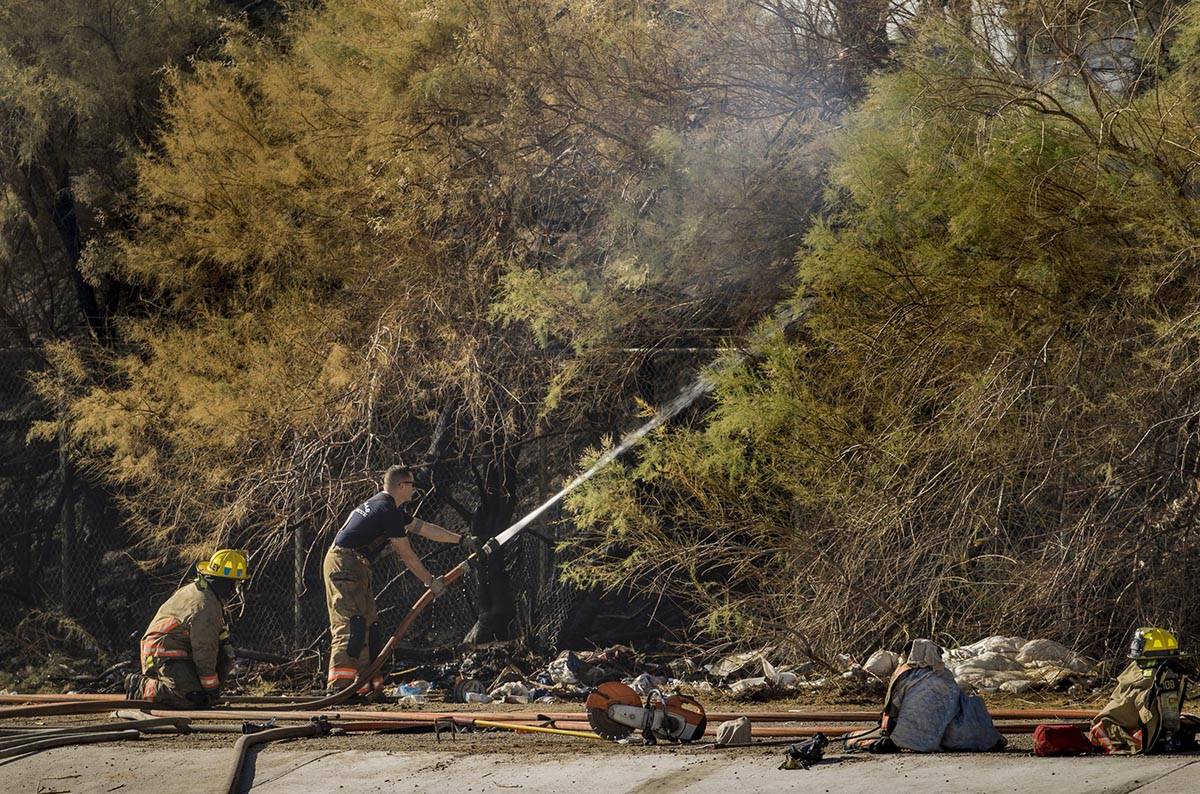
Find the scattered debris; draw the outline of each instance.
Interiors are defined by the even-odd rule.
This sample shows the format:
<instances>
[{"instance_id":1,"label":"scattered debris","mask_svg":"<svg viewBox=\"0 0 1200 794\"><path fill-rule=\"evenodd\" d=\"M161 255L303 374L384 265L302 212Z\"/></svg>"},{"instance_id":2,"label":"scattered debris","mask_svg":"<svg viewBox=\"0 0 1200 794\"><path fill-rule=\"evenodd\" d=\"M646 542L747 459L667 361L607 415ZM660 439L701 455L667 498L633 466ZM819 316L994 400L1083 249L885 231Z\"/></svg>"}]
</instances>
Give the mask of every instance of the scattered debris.
<instances>
[{"instance_id":1,"label":"scattered debris","mask_svg":"<svg viewBox=\"0 0 1200 794\"><path fill-rule=\"evenodd\" d=\"M403 650L398 654L415 664L388 675L392 684L385 694L411 708L421 708L426 702L544 704L583 701L592 689L611 680L627 684L642 698L654 691L706 699L729 697L746 703L820 693L822 697L873 699L882 694L894 670L906 660L896 650L879 648L862 657L847 653L829 654L825 663L795 656L773 645L707 659L702 656L643 652L623 644L590 651L563 650L549 661L515 642L495 642L456 656L451 648ZM946 665L962 688L985 693L1001 692L1023 697L1050 689L1083 698L1103 685L1094 662L1056 641L996 635L945 651ZM121 676L133 662L102 659L80 660L58 655L39 667L0 681L10 687L48 691L119 692ZM260 653L241 664L230 692L258 695L311 690L319 678L321 657L313 651L295 658L259 659Z\"/></svg>"},{"instance_id":2,"label":"scattered debris","mask_svg":"<svg viewBox=\"0 0 1200 794\"><path fill-rule=\"evenodd\" d=\"M863 665L862 669L866 672L885 682L889 679L899 664L900 660L899 654L886 650L881 649L874 652Z\"/></svg>"},{"instance_id":3,"label":"scattered debris","mask_svg":"<svg viewBox=\"0 0 1200 794\"><path fill-rule=\"evenodd\" d=\"M1004 691L1020 695L1039 689L1063 690L1076 683L1098 683L1095 679L1095 662L1072 651L1058 642L1046 639L1025 640L1025 638L997 636L989 637L972 644L948 650L945 655L946 663L960 684L984 692Z\"/></svg>"},{"instance_id":4,"label":"scattered debris","mask_svg":"<svg viewBox=\"0 0 1200 794\"><path fill-rule=\"evenodd\" d=\"M509 681L494 689L489 695L494 701L519 704L528 703L531 701L530 691L525 685L518 681Z\"/></svg>"},{"instance_id":5,"label":"scattered debris","mask_svg":"<svg viewBox=\"0 0 1200 794\"><path fill-rule=\"evenodd\" d=\"M595 686L614 681L626 684L641 698L655 691L699 697L728 696L741 701L760 701L819 691L835 696L881 696L896 668L906 661L902 654L890 649L877 649L864 659L845 652L829 656L832 669L805 658L789 658L785 650L773 645L725 655L709 661L688 656L666 657L662 654L644 654L625 644L592 651L564 650L548 662L516 644L501 642L479 647L457 661L413 669L426 675L447 702L553 703L582 701ZM1054 640L996 636L944 651L945 664L960 686L970 691L1001 692L1024 696L1040 690L1066 691L1075 686L1082 695L1101 684L1095 675L1095 663ZM423 693L401 693L402 686L392 690L400 697L416 696Z\"/></svg>"},{"instance_id":6,"label":"scattered debris","mask_svg":"<svg viewBox=\"0 0 1200 794\"><path fill-rule=\"evenodd\" d=\"M752 741L751 722L746 716L736 719L723 722L717 728L715 745L722 747L751 745Z\"/></svg>"},{"instance_id":7,"label":"scattered debris","mask_svg":"<svg viewBox=\"0 0 1200 794\"><path fill-rule=\"evenodd\" d=\"M651 675L648 673L642 673L635 678L630 684L631 688L638 694L644 697L649 695L653 691L660 690L668 683L669 679Z\"/></svg>"},{"instance_id":8,"label":"scattered debris","mask_svg":"<svg viewBox=\"0 0 1200 794\"><path fill-rule=\"evenodd\" d=\"M773 650L773 646L766 646L758 650L732 654L727 656L715 663L705 667L712 678L716 679L717 683L722 683L761 666L761 664Z\"/></svg>"},{"instance_id":9,"label":"scattered debris","mask_svg":"<svg viewBox=\"0 0 1200 794\"><path fill-rule=\"evenodd\" d=\"M478 679L458 677L450 688L448 700L459 703L484 702L481 698L487 697L486 703L491 701L487 696L484 686Z\"/></svg>"}]
</instances>

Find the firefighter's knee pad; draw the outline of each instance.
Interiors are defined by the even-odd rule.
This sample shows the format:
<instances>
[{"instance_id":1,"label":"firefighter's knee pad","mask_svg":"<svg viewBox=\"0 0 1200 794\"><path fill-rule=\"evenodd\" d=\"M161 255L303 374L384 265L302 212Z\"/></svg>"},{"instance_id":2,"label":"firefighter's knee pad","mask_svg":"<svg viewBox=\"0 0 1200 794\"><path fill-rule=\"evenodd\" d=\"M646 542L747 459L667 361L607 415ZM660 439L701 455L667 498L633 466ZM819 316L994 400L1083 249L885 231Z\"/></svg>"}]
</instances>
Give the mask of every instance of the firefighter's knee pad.
<instances>
[{"instance_id":1,"label":"firefighter's knee pad","mask_svg":"<svg viewBox=\"0 0 1200 794\"><path fill-rule=\"evenodd\" d=\"M352 657L357 657L362 651L367 640L367 628L364 616L360 615L355 615L349 619L349 635L347 647L347 653Z\"/></svg>"},{"instance_id":2,"label":"firefighter's knee pad","mask_svg":"<svg viewBox=\"0 0 1200 794\"><path fill-rule=\"evenodd\" d=\"M382 650L383 646L383 639L381 627L377 621L370 625L368 634L369 640L368 646L370 656L372 660L376 658Z\"/></svg>"}]
</instances>

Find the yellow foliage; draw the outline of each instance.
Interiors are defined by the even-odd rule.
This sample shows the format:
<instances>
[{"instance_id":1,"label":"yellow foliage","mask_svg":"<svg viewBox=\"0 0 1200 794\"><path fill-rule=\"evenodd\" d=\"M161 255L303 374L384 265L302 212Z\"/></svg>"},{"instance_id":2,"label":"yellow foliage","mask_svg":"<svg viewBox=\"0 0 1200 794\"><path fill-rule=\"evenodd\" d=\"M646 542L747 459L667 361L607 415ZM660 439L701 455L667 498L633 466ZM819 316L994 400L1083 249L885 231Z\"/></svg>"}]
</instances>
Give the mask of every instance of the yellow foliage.
<instances>
[{"instance_id":1,"label":"yellow foliage","mask_svg":"<svg viewBox=\"0 0 1200 794\"><path fill-rule=\"evenodd\" d=\"M786 207L810 202L818 167L764 154L777 141L806 136L807 108L749 121L710 109L730 102L711 86L714 36L733 49L761 23L752 11L713 9L736 26L695 24L704 4L677 9L603 0L558 9L503 0L335 0L292 12L284 41L265 41L232 27L223 57L168 76L160 141L138 163L135 231L110 243L114 271L137 287L143 302L123 318L124 351L63 372L72 433L92 464L129 490L147 534L185 545L247 532L276 544L295 516L340 514L364 472L402 456L411 461L431 425L450 408L459 453L502 455L548 427L564 440L600 413L624 414L625 384L638 365L621 348L655 345L733 307L727 292L750 304L769 302L791 245L761 242L790 220ZM789 172L788 184L773 188L761 175Z\"/></svg>"}]
</instances>

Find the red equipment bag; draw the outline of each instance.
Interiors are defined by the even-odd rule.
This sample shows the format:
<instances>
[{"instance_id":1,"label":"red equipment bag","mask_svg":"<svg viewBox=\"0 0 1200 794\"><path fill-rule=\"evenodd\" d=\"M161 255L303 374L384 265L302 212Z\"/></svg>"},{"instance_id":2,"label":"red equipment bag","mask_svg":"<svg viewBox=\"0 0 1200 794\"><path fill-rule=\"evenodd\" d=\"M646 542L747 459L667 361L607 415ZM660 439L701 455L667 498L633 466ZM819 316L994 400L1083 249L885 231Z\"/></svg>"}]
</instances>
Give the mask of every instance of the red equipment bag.
<instances>
[{"instance_id":1,"label":"red equipment bag","mask_svg":"<svg viewBox=\"0 0 1200 794\"><path fill-rule=\"evenodd\" d=\"M1070 756L1093 753L1097 751L1085 732L1085 727L1077 724L1041 724L1036 727L1033 737L1034 754L1039 757L1058 756Z\"/></svg>"}]
</instances>

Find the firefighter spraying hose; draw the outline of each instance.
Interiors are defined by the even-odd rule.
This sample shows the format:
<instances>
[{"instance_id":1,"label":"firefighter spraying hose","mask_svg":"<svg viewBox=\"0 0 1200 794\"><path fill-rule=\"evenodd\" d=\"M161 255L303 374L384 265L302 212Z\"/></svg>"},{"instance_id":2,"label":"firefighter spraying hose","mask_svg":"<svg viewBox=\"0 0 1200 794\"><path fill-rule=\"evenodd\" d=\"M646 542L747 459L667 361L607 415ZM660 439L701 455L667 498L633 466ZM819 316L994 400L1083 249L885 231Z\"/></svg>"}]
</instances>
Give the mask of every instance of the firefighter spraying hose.
<instances>
[{"instance_id":1,"label":"firefighter spraying hose","mask_svg":"<svg viewBox=\"0 0 1200 794\"><path fill-rule=\"evenodd\" d=\"M370 689L379 672L399 641L407 634L415 620L441 592L461 579L476 560L491 554L513 539L547 510L634 445L650 432L663 424L712 388L712 382L702 377L686 388L675 398L664 406L648 421L622 438L621 443L601 456L594 464L541 505L505 530L487 541L478 551L471 553L455 567L440 577L436 577L438 592L428 588L410 609L408 613L365 668L358 668L357 673L347 684L324 698L288 705L292 709L313 709L342 704L362 691ZM338 679L331 677L331 684Z\"/></svg>"},{"instance_id":2,"label":"firefighter spraying hose","mask_svg":"<svg viewBox=\"0 0 1200 794\"><path fill-rule=\"evenodd\" d=\"M714 381L704 373L662 407L646 422L623 437L618 445L606 452L591 466L539 506L502 532L490 539L477 551L471 553L458 565L440 577L434 577L436 584L421 595L377 654L371 649L372 661L364 668L360 668L352 681L324 698L293 704L290 708L313 709L342 704L361 691L370 689L372 682L397 644L409 631L416 619L441 592L461 579L476 560L494 553L525 529L549 509L578 487L589 480L610 463L635 445L649 433L659 427L714 388ZM804 305L781 305L773 321L760 328L759 336L764 337L783 329L803 313ZM742 352L721 363L721 369L736 365L745 360L747 353ZM758 346L757 341L751 339L751 350ZM341 683L332 677L330 683Z\"/></svg>"}]
</instances>

